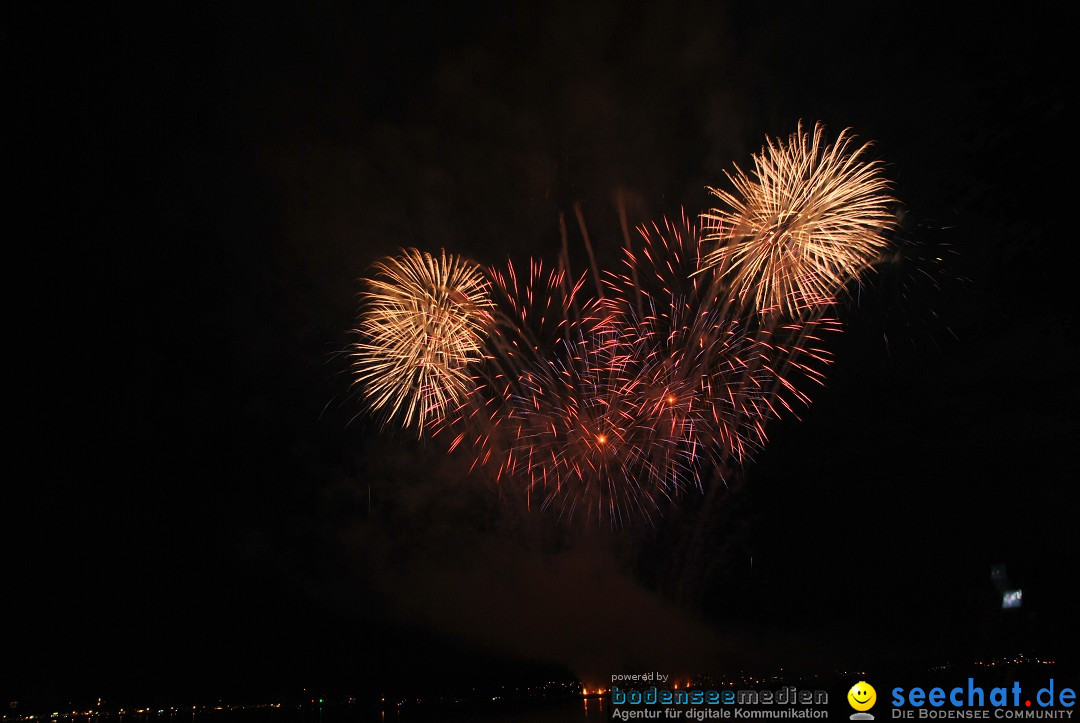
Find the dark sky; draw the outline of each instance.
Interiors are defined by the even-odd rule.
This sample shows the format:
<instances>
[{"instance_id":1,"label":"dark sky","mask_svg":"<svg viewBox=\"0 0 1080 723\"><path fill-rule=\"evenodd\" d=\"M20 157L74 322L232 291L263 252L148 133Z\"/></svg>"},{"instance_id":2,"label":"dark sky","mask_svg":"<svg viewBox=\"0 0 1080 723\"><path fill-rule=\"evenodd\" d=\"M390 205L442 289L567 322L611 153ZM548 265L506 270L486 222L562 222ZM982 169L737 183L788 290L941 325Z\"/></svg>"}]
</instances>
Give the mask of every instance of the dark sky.
<instances>
[{"instance_id":1,"label":"dark sky","mask_svg":"<svg viewBox=\"0 0 1080 723\"><path fill-rule=\"evenodd\" d=\"M1066 657L1075 652L1076 613L1068 595L1076 572L1076 320L1073 303L1071 106L1065 19L1025 4L1004 15L888 2L841 6L698 3L427 5L319 3L282 7L229 3L98 10L86 15L10 8L1 29L10 149L22 188L10 199L20 257L10 263L15 364L16 433L4 495L5 668L2 700L90 695L259 696L311 687L372 689L406 679L528 677L558 670L598 679L633 665L683 672L937 661L1019 650ZM872 139L903 204L904 259L861 290L842 313L848 329L830 344L838 359L804 418L774 425L769 444L697 537L693 497L653 528L584 530L503 504L465 460L359 417L339 352L350 340L358 281L375 259L405 245L460 252L487 263L557 254L559 214L581 203L602 262L614 259L621 241L613 198L622 193L632 224L706 208L710 186L772 136L791 133L800 119ZM1001 562L1026 592L1025 610L1007 618L995 612L989 565Z\"/></svg>"}]
</instances>

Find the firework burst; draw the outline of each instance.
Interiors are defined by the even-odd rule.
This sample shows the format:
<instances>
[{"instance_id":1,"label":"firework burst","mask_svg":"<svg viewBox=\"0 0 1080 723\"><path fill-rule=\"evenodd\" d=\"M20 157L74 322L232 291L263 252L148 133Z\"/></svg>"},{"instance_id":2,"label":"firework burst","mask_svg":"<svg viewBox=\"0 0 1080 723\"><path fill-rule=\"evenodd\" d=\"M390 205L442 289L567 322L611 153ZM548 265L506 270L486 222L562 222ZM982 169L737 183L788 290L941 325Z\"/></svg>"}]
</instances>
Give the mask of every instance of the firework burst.
<instances>
[{"instance_id":1,"label":"firework burst","mask_svg":"<svg viewBox=\"0 0 1080 723\"><path fill-rule=\"evenodd\" d=\"M809 134L800 125L785 143L769 139L760 154L753 155L754 169L750 175L738 168L727 174L735 192L709 188L724 206L703 214L710 226L707 240L718 244L706 257L706 266L725 274L734 293L746 305L761 312L774 310L796 317L808 309L832 303L850 281L862 275L889 247L885 234L897 224L891 208L894 203L878 162L863 160L869 144L853 148L853 138L845 130L831 146L823 141L823 127L818 123Z\"/></svg>"},{"instance_id":2,"label":"firework burst","mask_svg":"<svg viewBox=\"0 0 1080 723\"><path fill-rule=\"evenodd\" d=\"M829 326L823 321L765 325L757 317L741 318L716 279L700 273L703 241L696 225L684 219L640 229L641 243L627 247L623 273L606 275L603 298L582 299L585 274L576 280L533 261L524 275L511 265L491 272L494 321L482 363L473 367L475 391L462 400L444 426L453 429L452 449L463 443L474 450L476 465L488 468L506 489L522 489L529 503L557 509L565 517L581 516L621 524L634 517L654 518L661 505L742 465L764 444L766 422L808 400L793 378L800 374L820 381L820 366L828 360L813 332Z\"/></svg>"},{"instance_id":3,"label":"firework burst","mask_svg":"<svg viewBox=\"0 0 1080 723\"><path fill-rule=\"evenodd\" d=\"M426 424L436 420L474 388L468 367L481 359L484 340L491 326L490 286L479 266L458 256L441 253L439 257L414 249L404 249L400 254L374 263L374 277L365 280L368 290L361 294L363 310L355 330L361 338L350 350L355 384L359 385L370 408L388 421L398 420L404 428L415 427L419 435Z\"/></svg>"}]
</instances>

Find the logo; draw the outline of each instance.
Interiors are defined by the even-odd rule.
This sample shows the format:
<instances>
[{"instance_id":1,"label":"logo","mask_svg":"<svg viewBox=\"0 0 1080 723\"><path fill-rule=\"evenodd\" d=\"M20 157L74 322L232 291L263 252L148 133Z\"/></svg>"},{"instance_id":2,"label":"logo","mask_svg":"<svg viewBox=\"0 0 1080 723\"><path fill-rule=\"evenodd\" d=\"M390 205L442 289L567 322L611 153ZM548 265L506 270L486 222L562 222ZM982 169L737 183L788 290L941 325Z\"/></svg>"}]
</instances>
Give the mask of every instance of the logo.
<instances>
[{"instance_id":1,"label":"logo","mask_svg":"<svg viewBox=\"0 0 1080 723\"><path fill-rule=\"evenodd\" d=\"M848 702L856 712L850 716L850 720L874 720L874 716L866 711L870 710L874 705L876 701L876 691L872 686L864 681L860 681L852 686L847 695Z\"/></svg>"},{"instance_id":2,"label":"logo","mask_svg":"<svg viewBox=\"0 0 1080 723\"><path fill-rule=\"evenodd\" d=\"M928 689L917 687L908 689L897 687L892 689L892 718L909 719L949 719L972 718L1019 719L1072 718L1072 710L1058 710L1075 707L1076 690L1055 683L1055 678L1050 678L1047 685L1032 695L1030 689L1025 693L1019 681L1013 679L1011 687L993 687L988 690L977 684L974 678L968 677L965 686L957 686L949 690L939 687Z\"/></svg>"}]
</instances>

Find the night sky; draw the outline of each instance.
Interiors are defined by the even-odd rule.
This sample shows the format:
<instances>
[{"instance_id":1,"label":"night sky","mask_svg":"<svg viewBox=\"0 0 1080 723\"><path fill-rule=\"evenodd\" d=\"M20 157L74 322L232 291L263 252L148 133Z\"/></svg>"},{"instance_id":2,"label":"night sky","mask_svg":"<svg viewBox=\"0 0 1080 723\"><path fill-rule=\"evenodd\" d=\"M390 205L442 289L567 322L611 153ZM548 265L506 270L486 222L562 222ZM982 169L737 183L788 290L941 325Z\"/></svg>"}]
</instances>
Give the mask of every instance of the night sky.
<instances>
[{"instance_id":1,"label":"night sky","mask_svg":"<svg viewBox=\"0 0 1080 723\"><path fill-rule=\"evenodd\" d=\"M3 656L0 701L143 695L173 702L211 696L258 699L308 689L371 691L407 680L429 685L574 674L587 681L641 668L687 672L926 665L1023 651L1075 662L1077 328L1074 302L1073 151L1067 22L1029 2L1001 15L935 5L913 13L905 4L515 3L475 6L319 2L286 7L230 3L101 9L88 14L9 8L0 28L9 162L9 293L9 395L16 400L3 496ZM345 359L360 283L375 260L404 246L463 253L483 263L557 258L560 216L580 202L602 265L612 266L622 244L615 198L624 198L631 225L708 208L707 185L725 185L724 170L748 164L767 136L787 136L801 119L871 140L902 203L901 258L868 281L839 312L847 329L828 343L836 358L809 411L771 426L770 441L701 527L698 494L687 497L658 523L617 530L560 523L556 514L518 509L441 442L380 431L351 392ZM1023 610L1001 614L989 574L1001 562L1026 595ZM585 270L581 237L571 233L571 259Z\"/></svg>"}]
</instances>

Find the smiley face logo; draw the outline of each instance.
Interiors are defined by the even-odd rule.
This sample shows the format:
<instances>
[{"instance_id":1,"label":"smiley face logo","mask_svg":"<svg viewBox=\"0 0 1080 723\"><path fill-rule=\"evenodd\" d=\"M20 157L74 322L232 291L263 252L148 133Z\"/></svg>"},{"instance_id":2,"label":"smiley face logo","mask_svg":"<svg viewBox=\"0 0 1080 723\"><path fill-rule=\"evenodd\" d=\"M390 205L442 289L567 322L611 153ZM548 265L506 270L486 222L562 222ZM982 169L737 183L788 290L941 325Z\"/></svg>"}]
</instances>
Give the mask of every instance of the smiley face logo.
<instances>
[{"instance_id":1,"label":"smiley face logo","mask_svg":"<svg viewBox=\"0 0 1080 723\"><path fill-rule=\"evenodd\" d=\"M852 708L857 711L866 711L873 707L876 701L876 691L872 686L864 681L860 681L850 688L847 697L848 701Z\"/></svg>"}]
</instances>

